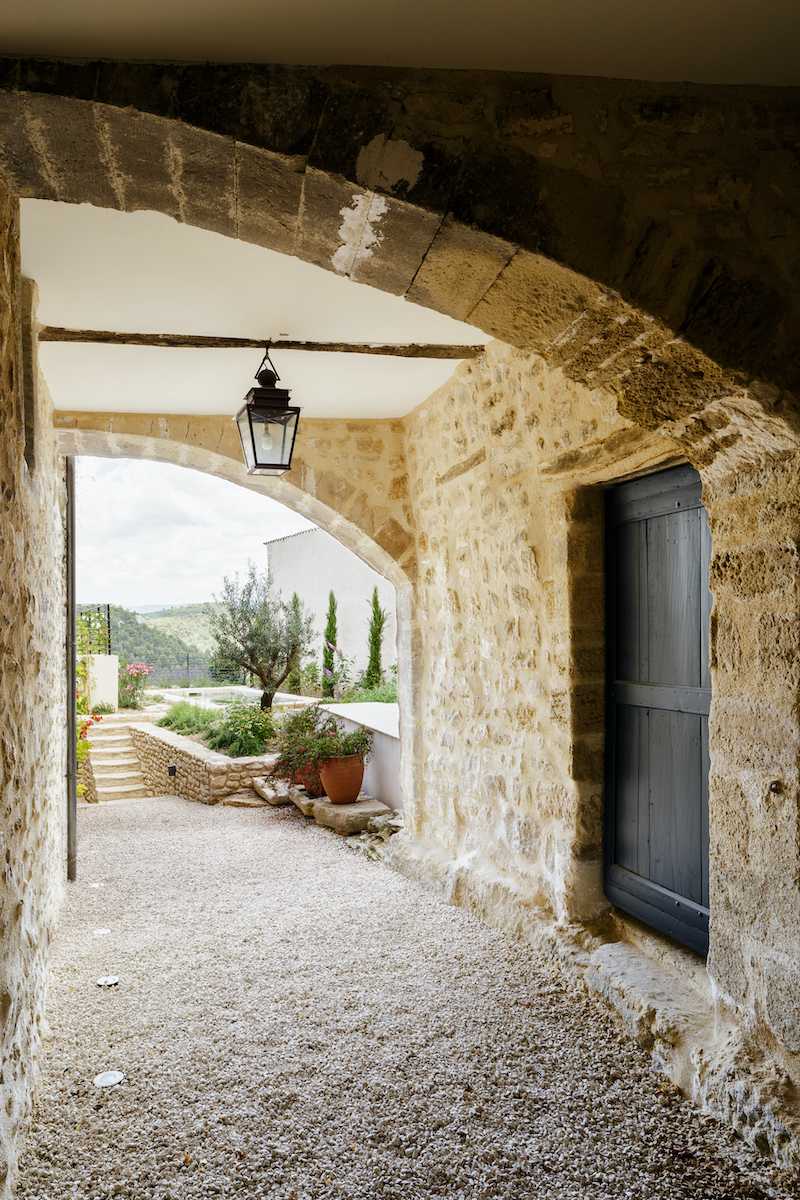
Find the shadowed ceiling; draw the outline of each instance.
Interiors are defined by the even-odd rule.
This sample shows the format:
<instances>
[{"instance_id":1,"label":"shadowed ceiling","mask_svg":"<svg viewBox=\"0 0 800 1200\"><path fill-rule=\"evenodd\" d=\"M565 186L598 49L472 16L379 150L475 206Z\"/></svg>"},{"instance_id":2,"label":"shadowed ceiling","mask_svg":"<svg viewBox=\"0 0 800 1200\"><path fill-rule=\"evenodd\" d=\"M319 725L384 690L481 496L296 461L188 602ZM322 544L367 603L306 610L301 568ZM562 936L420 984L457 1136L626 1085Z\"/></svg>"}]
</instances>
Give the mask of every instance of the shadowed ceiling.
<instances>
[{"instance_id":1,"label":"shadowed ceiling","mask_svg":"<svg viewBox=\"0 0 800 1200\"><path fill-rule=\"evenodd\" d=\"M286 63L314 65L332 64L506 70L653 80L787 85L800 82L800 28L797 0L675 0L657 5L650 0L337 0L142 0L130 5L99 0L26 0L25 4L7 5L0 30L0 54Z\"/></svg>"}]
</instances>

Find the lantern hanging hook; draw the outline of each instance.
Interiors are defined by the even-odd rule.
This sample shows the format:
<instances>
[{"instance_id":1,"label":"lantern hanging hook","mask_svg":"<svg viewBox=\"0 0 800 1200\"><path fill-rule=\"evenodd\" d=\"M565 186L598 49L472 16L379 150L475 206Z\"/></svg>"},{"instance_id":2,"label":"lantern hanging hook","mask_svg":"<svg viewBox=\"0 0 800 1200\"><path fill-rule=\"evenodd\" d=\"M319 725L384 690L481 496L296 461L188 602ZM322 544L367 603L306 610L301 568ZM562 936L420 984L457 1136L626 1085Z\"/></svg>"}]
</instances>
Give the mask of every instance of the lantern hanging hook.
<instances>
[{"instance_id":1,"label":"lantern hanging hook","mask_svg":"<svg viewBox=\"0 0 800 1200\"><path fill-rule=\"evenodd\" d=\"M281 378L270 356L270 343L266 343L264 355L258 369L255 374L255 378L261 385L266 387L273 386L276 381ZM269 376L265 382L262 378L262 374Z\"/></svg>"}]
</instances>

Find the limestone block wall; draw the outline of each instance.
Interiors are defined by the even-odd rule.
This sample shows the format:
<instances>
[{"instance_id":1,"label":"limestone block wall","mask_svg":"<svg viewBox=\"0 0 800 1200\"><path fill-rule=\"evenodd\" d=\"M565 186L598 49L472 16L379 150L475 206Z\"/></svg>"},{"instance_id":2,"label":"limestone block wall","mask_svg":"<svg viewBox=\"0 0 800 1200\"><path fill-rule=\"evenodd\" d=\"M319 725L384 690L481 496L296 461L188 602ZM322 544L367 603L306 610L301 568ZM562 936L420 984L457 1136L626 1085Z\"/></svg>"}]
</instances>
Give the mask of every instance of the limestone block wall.
<instances>
[{"instance_id":1,"label":"limestone block wall","mask_svg":"<svg viewBox=\"0 0 800 1200\"><path fill-rule=\"evenodd\" d=\"M639 1030L659 1066L698 1101L782 1161L800 1161L800 824L798 769L800 758L800 453L764 453L759 465L725 471L723 458L699 462L712 532L712 679L710 809L711 948L708 967L619 915L611 920L602 885L604 686L603 510L601 483L669 464L685 456L685 447L630 425L605 393L582 388L534 356L495 344L482 361L464 365L449 383L406 420L407 464L418 560L413 642L414 767L403 835L393 850L398 865L441 883L452 900L467 904L490 921L538 939L583 972L623 1012L640 1011ZM618 939L643 952L632 976L596 970ZM665 968L678 1021L662 1039L657 981Z\"/></svg>"},{"instance_id":2,"label":"limestone block wall","mask_svg":"<svg viewBox=\"0 0 800 1200\"><path fill-rule=\"evenodd\" d=\"M66 709L64 647L64 556L63 465L56 458L50 402L43 384L36 388L35 358L23 362L21 328L24 307L33 306L33 289L19 277L19 207L0 177L0 537L0 835L4 847L0 880L0 1197L10 1198L15 1177L19 1139L29 1117L44 1012L49 943L62 894L66 860L64 821L66 809L65 768ZM29 387L23 395L22 376L27 375Z\"/></svg>"},{"instance_id":3,"label":"limestone block wall","mask_svg":"<svg viewBox=\"0 0 800 1200\"><path fill-rule=\"evenodd\" d=\"M601 496L583 485L588 474L580 450L605 444L608 470L621 473L668 460L676 451L671 442L636 432L602 392L592 392L554 372L539 358L495 343L482 363L464 364L453 380L407 419L407 466L417 534L418 580L416 592L415 725L419 745L410 824L420 842L431 842L454 863L469 863L472 874L503 881L517 894L564 920L593 918L607 906L601 889L603 689L603 598ZM598 452L587 456L596 471L604 456Z\"/></svg>"},{"instance_id":4,"label":"limestone block wall","mask_svg":"<svg viewBox=\"0 0 800 1200\"><path fill-rule=\"evenodd\" d=\"M131 736L150 792L155 795L176 794L191 800L210 805L217 804L226 796L249 787L254 778L266 774L273 760L273 755L232 758L212 751L201 744L167 729L162 729L149 724L135 724L130 726ZM173 764L176 768L176 774L171 776L168 769Z\"/></svg>"},{"instance_id":5,"label":"limestone block wall","mask_svg":"<svg viewBox=\"0 0 800 1200\"><path fill-rule=\"evenodd\" d=\"M800 1066L800 722L800 456L794 453L705 490L712 535L711 585L714 596L711 637L713 696L710 724L711 950L709 968L717 985L736 1008L750 1015L750 1026L766 1029L782 1048L796 1057L794 1071Z\"/></svg>"}]
</instances>

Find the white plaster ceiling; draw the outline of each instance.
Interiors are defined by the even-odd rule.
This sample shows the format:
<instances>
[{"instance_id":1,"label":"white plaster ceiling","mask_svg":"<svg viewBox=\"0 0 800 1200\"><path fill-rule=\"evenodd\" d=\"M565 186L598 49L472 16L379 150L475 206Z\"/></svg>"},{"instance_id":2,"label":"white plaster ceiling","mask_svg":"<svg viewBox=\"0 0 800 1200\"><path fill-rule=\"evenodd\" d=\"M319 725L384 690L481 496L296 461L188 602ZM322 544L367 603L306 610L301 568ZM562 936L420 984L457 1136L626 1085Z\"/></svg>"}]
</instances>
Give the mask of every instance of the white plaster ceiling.
<instances>
[{"instance_id":1,"label":"white plaster ceiling","mask_svg":"<svg viewBox=\"0 0 800 1200\"><path fill-rule=\"evenodd\" d=\"M299 260L186 225L156 213L130 213L37 200L22 201L23 271L38 283L40 323L80 328L326 341L484 343L487 337L477 329ZM39 358L57 409L233 415L240 405L261 357L256 350L170 349L43 342ZM307 416L392 418L411 411L449 378L458 360L418 360L374 356L286 351L273 356L282 378Z\"/></svg>"},{"instance_id":2,"label":"white plaster ceiling","mask_svg":"<svg viewBox=\"0 0 800 1200\"><path fill-rule=\"evenodd\" d=\"M638 0L336 0L140 0L127 4L96 0L27 0L5 5L0 32L0 53L88 57L468 68L531 71L641 79L726 83L792 84L800 82L800 23L797 0Z\"/></svg>"}]
</instances>

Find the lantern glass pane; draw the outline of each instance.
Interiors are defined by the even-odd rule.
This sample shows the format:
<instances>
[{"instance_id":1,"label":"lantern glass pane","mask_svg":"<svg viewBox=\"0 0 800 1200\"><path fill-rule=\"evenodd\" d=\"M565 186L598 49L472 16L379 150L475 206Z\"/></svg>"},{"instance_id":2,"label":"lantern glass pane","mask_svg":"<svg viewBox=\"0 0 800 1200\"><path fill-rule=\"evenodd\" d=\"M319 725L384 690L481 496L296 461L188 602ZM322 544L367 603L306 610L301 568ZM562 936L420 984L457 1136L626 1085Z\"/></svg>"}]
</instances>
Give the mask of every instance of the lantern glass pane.
<instances>
[{"instance_id":1,"label":"lantern glass pane","mask_svg":"<svg viewBox=\"0 0 800 1200\"><path fill-rule=\"evenodd\" d=\"M249 471L252 471L255 466L255 460L253 444L247 408L243 408L239 413L237 417L237 424L246 464Z\"/></svg>"},{"instance_id":2,"label":"lantern glass pane","mask_svg":"<svg viewBox=\"0 0 800 1200\"><path fill-rule=\"evenodd\" d=\"M257 473L280 474L290 468L294 442L300 410L286 407L271 410L263 408L247 407L246 416L250 431L250 454L243 435L243 443L249 471Z\"/></svg>"}]
</instances>

